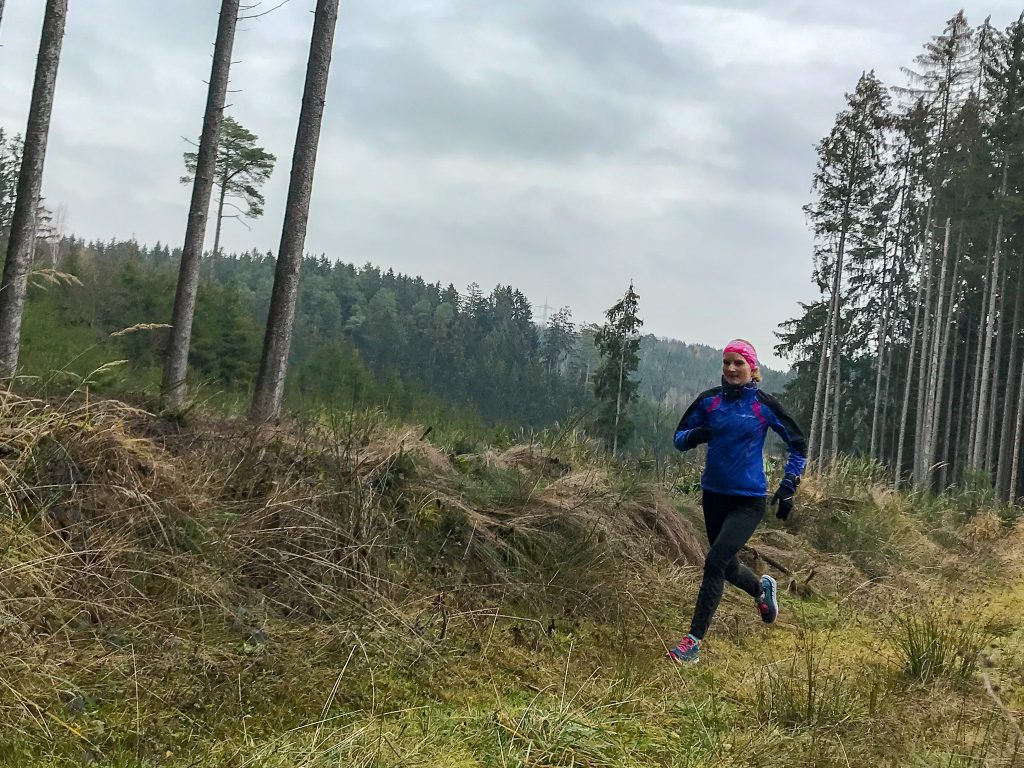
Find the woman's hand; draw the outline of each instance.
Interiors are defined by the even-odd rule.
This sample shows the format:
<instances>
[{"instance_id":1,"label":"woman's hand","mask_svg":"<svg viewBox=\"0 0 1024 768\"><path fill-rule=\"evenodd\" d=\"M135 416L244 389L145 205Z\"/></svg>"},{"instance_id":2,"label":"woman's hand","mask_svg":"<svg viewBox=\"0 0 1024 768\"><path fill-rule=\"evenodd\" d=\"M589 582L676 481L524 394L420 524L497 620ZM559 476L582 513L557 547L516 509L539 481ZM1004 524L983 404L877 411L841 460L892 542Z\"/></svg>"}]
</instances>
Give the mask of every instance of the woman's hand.
<instances>
[{"instance_id":1,"label":"woman's hand","mask_svg":"<svg viewBox=\"0 0 1024 768\"><path fill-rule=\"evenodd\" d=\"M796 487L799 482L795 476L787 474L776 491L771 501L772 505L779 505L775 515L778 519L783 521L787 520L792 510Z\"/></svg>"},{"instance_id":2,"label":"woman's hand","mask_svg":"<svg viewBox=\"0 0 1024 768\"><path fill-rule=\"evenodd\" d=\"M711 428L705 425L694 429L689 432L687 436L687 442L690 448L694 448L698 445L711 442L712 432Z\"/></svg>"}]
</instances>

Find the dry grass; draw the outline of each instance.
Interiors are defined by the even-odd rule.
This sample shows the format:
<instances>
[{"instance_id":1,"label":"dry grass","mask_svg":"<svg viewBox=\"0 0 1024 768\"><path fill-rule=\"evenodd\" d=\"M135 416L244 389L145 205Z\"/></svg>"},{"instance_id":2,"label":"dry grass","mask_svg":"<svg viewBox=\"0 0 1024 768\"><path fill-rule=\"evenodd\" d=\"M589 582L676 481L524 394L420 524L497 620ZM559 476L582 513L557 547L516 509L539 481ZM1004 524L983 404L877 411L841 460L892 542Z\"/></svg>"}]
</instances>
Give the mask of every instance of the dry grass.
<instances>
[{"instance_id":1,"label":"dry grass","mask_svg":"<svg viewBox=\"0 0 1024 768\"><path fill-rule=\"evenodd\" d=\"M694 501L599 460L579 437L458 456L426 440L422 428L392 425L381 413L348 414L269 432L210 417L202 428L183 427L114 401L93 401L84 393L48 403L4 392L0 400L0 644L0 765L423 766L533 766L876 765L884 758L902 765L1019 765L1013 722L1024 701L1013 671L1024 668L1024 618L990 579L1001 617L988 691L960 652L955 685L942 673L908 686L898 648L881 641L878 618L946 586L946 568L988 562L1019 536L980 521L937 537L900 496L847 476L806 482L793 527L765 527L745 555L758 568L790 571L792 588L781 624L768 632L745 599L728 593L708 640L705 668L684 671L662 663L663 643L674 641L696 590L703 543ZM1019 561L1001 560L1001 574L1019 574Z\"/></svg>"}]
</instances>

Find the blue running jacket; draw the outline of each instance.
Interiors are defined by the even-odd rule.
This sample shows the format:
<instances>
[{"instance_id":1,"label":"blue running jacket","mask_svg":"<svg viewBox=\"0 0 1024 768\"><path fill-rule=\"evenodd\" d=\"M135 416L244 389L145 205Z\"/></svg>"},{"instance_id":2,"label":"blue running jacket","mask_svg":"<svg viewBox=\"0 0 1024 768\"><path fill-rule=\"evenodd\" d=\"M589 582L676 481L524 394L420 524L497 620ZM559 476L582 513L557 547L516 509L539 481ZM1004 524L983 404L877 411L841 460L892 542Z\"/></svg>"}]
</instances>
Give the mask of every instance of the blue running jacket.
<instances>
[{"instance_id":1,"label":"blue running jacket","mask_svg":"<svg viewBox=\"0 0 1024 768\"><path fill-rule=\"evenodd\" d=\"M767 495L767 482L764 469L763 448L768 428L773 429L787 445L789 457L784 472L798 480L806 465L806 441L799 428L775 397L760 390L754 382L744 385L723 385L703 392L686 410L675 433L674 444L681 452L691 448L687 438L697 427L709 427L711 433L701 485L704 490L729 495L762 497Z\"/></svg>"}]
</instances>

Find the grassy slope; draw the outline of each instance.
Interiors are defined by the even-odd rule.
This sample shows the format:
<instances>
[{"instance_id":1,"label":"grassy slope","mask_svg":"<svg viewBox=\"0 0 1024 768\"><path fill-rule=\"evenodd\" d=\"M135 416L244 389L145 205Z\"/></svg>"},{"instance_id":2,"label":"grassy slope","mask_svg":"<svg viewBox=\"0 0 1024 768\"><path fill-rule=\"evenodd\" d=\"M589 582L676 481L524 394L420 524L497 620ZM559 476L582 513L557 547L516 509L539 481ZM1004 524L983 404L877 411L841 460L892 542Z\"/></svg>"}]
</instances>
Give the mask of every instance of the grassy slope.
<instances>
[{"instance_id":1,"label":"grassy slope","mask_svg":"<svg viewBox=\"0 0 1024 768\"><path fill-rule=\"evenodd\" d=\"M746 598L728 591L698 668L681 669L663 662L664 644L678 638L700 579L695 499L602 463L573 435L558 435L543 445L456 455L375 414L342 415L328 427L257 435L229 422L182 430L116 403L78 400L60 407L7 395L0 404L3 485L7 506L0 529L0 765L354 766L583 766L1023 765L1018 727L1024 707L1024 537L982 508L963 526L963 511L977 499L929 501L893 495L871 482L870 471L850 465L804 484L793 526L765 525L747 556L758 569L793 572L779 625L765 627Z\"/></svg>"}]
</instances>

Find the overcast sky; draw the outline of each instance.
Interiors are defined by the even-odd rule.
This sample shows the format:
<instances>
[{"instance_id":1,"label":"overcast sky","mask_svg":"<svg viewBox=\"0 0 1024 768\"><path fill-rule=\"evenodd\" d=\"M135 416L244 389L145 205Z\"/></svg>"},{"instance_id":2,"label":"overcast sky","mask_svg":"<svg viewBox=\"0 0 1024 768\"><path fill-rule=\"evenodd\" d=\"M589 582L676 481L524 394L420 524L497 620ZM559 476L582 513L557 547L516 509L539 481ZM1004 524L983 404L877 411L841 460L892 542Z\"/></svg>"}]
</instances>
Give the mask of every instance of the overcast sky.
<instances>
[{"instance_id":1,"label":"overcast sky","mask_svg":"<svg viewBox=\"0 0 1024 768\"><path fill-rule=\"evenodd\" d=\"M512 284L539 305L571 306L578 321L596 321L634 279L648 332L720 346L736 335L750 338L768 362L783 365L772 351L777 324L799 313L798 301L811 299L811 244L801 207L808 199L815 143L827 130L862 70L872 68L889 84L960 6L925 0L773 0L342 0L306 250L359 264L367 262L458 286ZM71 228L85 238L137 237L141 242L181 243L190 191L179 183L185 136L199 136L219 4L216 0L71 0L43 188L49 202L66 204ZM267 191L266 214L248 230L231 220L224 225L226 249L277 248L315 0L293 0L267 17L243 23L236 41L230 111L280 159ZM7 0L0 29L0 127L23 132L42 15L43 0ZM1021 12L1021 4L994 0L965 6L973 24L989 15L1002 28Z\"/></svg>"}]
</instances>

